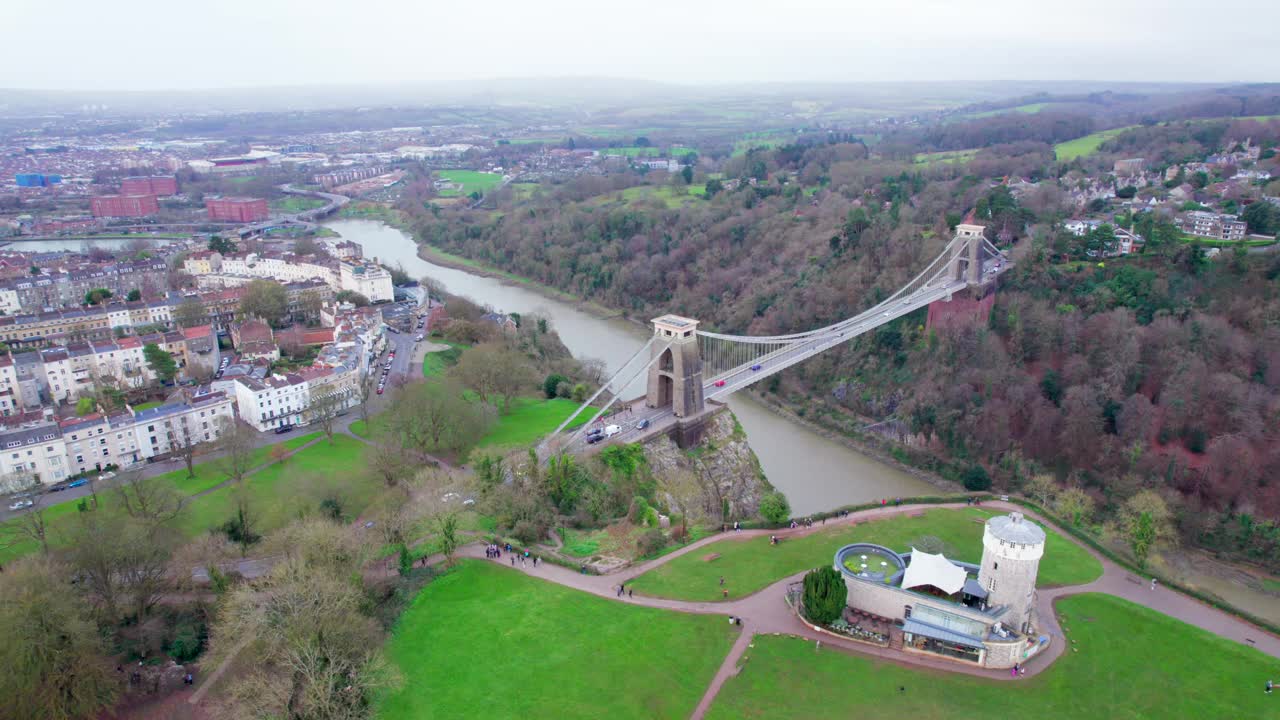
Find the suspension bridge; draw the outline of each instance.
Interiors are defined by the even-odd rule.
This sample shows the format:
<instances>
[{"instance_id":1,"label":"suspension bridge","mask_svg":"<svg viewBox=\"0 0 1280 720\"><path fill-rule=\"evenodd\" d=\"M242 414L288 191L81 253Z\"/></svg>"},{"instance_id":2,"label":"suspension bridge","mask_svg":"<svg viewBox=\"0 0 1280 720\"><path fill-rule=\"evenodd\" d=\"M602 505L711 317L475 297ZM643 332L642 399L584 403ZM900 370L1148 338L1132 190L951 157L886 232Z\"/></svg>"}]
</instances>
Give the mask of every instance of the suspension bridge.
<instances>
[{"instance_id":1,"label":"suspension bridge","mask_svg":"<svg viewBox=\"0 0 1280 720\"><path fill-rule=\"evenodd\" d=\"M619 437L633 441L637 431L692 419L704 413L706 402L724 398L818 354L934 302L950 300L954 294L969 289L985 293L997 277L1011 266L1004 253L984 238L982 226L961 224L944 250L915 277L884 300L854 316L821 328L787 335L761 336L721 334L698 329L698 321L672 314L653 319L654 335L544 442L543 450L581 449L597 421L616 407L625 413L614 422ZM647 390L642 402L622 400L624 392L643 375L647 375ZM574 419L593 408L602 396L606 401L575 431L564 433Z\"/></svg>"}]
</instances>

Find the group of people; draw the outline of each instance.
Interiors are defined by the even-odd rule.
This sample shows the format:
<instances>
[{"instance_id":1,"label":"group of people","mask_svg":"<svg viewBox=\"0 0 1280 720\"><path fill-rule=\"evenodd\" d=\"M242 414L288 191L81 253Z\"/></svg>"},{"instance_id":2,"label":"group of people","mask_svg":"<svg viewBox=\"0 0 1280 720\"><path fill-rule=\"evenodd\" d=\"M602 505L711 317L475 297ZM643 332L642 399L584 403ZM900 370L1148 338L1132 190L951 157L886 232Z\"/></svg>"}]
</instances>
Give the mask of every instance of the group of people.
<instances>
[{"instance_id":1,"label":"group of people","mask_svg":"<svg viewBox=\"0 0 1280 720\"><path fill-rule=\"evenodd\" d=\"M633 589L626 588L624 583L618 585L616 590L617 592L617 597L621 598L625 594L629 598L633 597Z\"/></svg>"},{"instance_id":2,"label":"group of people","mask_svg":"<svg viewBox=\"0 0 1280 720\"><path fill-rule=\"evenodd\" d=\"M486 557L490 559L501 559L504 549L510 559L512 567L516 566L517 558L523 567L531 561L534 568L538 567L540 558L537 556L532 556L527 549L522 552L513 552L510 542L503 545L493 544L486 546ZM583 571L585 575L585 565Z\"/></svg>"},{"instance_id":3,"label":"group of people","mask_svg":"<svg viewBox=\"0 0 1280 720\"><path fill-rule=\"evenodd\" d=\"M1025 668L1023 668L1016 662L1011 671L1011 676L1016 678L1020 675L1025 676L1026 672Z\"/></svg>"}]
</instances>

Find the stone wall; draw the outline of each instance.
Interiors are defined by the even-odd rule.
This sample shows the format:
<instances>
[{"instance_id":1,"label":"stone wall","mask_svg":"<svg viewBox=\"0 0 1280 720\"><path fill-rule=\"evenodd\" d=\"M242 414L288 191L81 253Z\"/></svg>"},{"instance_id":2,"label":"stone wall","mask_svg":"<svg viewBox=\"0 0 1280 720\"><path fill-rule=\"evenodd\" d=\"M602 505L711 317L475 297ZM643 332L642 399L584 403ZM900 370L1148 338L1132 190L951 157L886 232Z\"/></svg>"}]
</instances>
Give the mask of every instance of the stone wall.
<instances>
[{"instance_id":1,"label":"stone wall","mask_svg":"<svg viewBox=\"0 0 1280 720\"><path fill-rule=\"evenodd\" d=\"M696 484L701 490L701 514L718 519L720 515L719 503L722 498L729 506L728 521L754 519L757 515L760 499L764 494L773 490L735 417L726 407L680 424L689 426L664 433L643 442L646 456L654 476L660 483L673 482ZM669 495L665 499L674 507L679 507L679 502Z\"/></svg>"}]
</instances>

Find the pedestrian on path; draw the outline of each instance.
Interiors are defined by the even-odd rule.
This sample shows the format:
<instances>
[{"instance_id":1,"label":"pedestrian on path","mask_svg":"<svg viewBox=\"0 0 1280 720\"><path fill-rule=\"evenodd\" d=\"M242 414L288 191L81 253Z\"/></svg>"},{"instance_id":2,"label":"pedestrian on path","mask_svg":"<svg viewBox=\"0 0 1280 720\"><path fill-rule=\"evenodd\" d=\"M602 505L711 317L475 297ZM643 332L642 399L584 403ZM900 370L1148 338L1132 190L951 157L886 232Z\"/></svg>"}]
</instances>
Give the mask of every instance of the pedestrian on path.
<instances>
[{"instance_id":1,"label":"pedestrian on path","mask_svg":"<svg viewBox=\"0 0 1280 720\"><path fill-rule=\"evenodd\" d=\"M1266 680L1265 689L1265 693L1269 695L1273 693L1274 684L1272 680Z\"/></svg>"},{"instance_id":2,"label":"pedestrian on path","mask_svg":"<svg viewBox=\"0 0 1280 720\"><path fill-rule=\"evenodd\" d=\"M1151 590L1155 590L1157 585L1157 578L1153 577L1151 580L1150 587Z\"/></svg>"},{"instance_id":3,"label":"pedestrian on path","mask_svg":"<svg viewBox=\"0 0 1280 720\"><path fill-rule=\"evenodd\" d=\"M617 589L617 597L621 597L624 591L625 586L622 584L620 584Z\"/></svg>"},{"instance_id":4,"label":"pedestrian on path","mask_svg":"<svg viewBox=\"0 0 1280 720\"><path fill-rule=\"evenodd\" d=\"M628 595L628 599L633 597L633 590L634 589L630 588L627 591Z\"/></svg>"},{"instance_id":5,"label":"pedestrian on path","mask_svg":"<svg viewBox=\"0 0 1280 720\"><path fill-rule=\"evenodd\" d=\"M533 563L535 568L538 566L539 558L538 556L534 556L533 561Z\"/></svg>"},{"instance_id":6,"label":"pedestrian on path","mask_svg":"<svg viewBox=\"0 0 1280 720\"><path fill-rule=\"evenodd\" d=\"M514 567L515 565L515 556L510 554L509 559L510 557L511 566Z\"/></svg>"}]
</instances>

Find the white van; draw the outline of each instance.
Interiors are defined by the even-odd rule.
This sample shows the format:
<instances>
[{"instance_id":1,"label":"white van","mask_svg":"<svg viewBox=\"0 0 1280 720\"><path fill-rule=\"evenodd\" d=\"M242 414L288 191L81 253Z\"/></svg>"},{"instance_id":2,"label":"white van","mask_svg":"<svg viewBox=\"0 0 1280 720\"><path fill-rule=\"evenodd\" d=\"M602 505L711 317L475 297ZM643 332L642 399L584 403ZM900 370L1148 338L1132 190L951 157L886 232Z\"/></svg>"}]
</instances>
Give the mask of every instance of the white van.
<instances>
[{"instance_id":1,"label":"white van","mask_svg":"<svg viewBox=\"0 0 1280 720\"><path fill-rule=\"evenodd\" d=\"M606 438L608 438L618 434L621 432L621 427L617 425L610 425L605 428L604 434Z\"/></svg>"}]
</instances>

